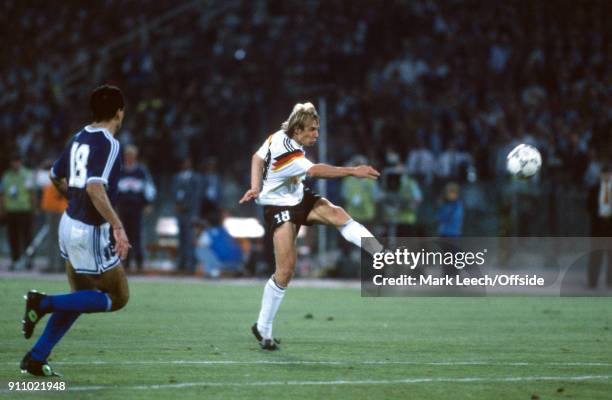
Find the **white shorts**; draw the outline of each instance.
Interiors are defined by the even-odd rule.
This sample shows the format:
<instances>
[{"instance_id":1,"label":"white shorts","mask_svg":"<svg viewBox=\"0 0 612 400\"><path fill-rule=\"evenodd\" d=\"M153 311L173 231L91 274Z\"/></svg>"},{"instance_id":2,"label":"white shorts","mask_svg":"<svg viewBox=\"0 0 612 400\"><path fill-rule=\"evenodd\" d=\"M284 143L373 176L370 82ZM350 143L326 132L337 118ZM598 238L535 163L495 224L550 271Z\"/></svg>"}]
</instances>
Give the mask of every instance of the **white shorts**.
<instances>
[{"instance_id":1,"label":"white shorts","mask_svg":"<svg viewBox=\"0 0 612 400\"><path fill-rule=\"evenodd\" d=\"M69 260L75 272L86 274L100 274L111 269L119 264L120 260L112 248L109 235L110 229L110 224L106 223L98 226L94 225L89 225L69 217L65 212L61 219L59 227L59 246L62 257Z\"/></svg>"}]
</instances>

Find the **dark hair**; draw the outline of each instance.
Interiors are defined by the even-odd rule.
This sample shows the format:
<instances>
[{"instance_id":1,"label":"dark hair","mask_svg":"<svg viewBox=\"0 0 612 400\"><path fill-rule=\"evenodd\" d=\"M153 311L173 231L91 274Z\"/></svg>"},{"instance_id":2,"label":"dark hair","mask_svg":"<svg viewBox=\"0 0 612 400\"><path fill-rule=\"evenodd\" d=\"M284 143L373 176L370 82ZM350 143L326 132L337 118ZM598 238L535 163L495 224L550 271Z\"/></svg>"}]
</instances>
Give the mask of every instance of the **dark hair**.
<instances>
[{"instance_id":1,"label":"dark hair","mask_svg":"<svg viewBox=\"0 0 612 400\"><path fill-rule=\"evenodd\" d=\"M102 85L93 90L90 96L90 108L92 115L92 120L95 122L111 120L115 115L117 111L124 108L124 99L121 91L118 87L109 85Z\"/></svg>"}]
</instances>

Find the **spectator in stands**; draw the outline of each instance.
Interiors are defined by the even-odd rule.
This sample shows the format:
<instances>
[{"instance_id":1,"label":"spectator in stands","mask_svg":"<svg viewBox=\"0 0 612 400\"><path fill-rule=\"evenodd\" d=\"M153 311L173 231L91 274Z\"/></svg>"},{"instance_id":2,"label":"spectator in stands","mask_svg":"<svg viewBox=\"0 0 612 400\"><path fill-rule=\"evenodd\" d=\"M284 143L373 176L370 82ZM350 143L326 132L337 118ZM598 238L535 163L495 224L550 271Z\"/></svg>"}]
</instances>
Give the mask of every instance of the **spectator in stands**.
<instances>
[{"instance_id":1,"label":"spectator in stands","mask_svg":"<svg viewBox=\"0 0 612 400\"><path fill-rule=\"evenodd\" d=\"M371 231L375 222L377 207L377 202L380 198L380 194L377 181L360 179L353 177L346 177L341 180L340 187L340 195L342 203L346 211L357 220L358 220ZM334 268L327 273L333 277L343 276L341 277L355 276L354 262L351 258L351 254L359 254L352 251L356 249L350 243L344 240L340 240L338 244L340 251L340 255ZM368 164L368 159L362 155L356 155L349 160L347 166L351 167Z\"/></svg>"},{"instance_id":2,"label":"spectator in stands","mask_svg":"<svg viewBox=\"0 0 612 400\"><path fill-rule=\"evenodd\" d=\"M391 153L387 157L390 166L384 169L382 173L382 182L383 190L382 199L384 220L391 229L389 231L389 236L406 237L413 237L417 235L417 216L418 208L423 199L421 190L416 180L408 174L397 153Z\"/></svg>"},{"instance_id":3,"label":"spectator in stands","mask_svg":"<svg viewBox=\"0 0 612 400\"><path fill-rule=\"evenodd\" d=\"M463 224L464 210L463 203L460 197L460 187L457 183L449 182L444 188L442 204L437 213L438 227L437 234L442 237L458 237L463 235Z\"/></svg>"},{"instance_id":4,"label":"spectator in stands","mask_svg":"<svg viewBox=\"0 0 612 400\"><path fill-rule=\"evenodd\" d=\"M602 167L600 181L589 190L587 204L591 222L591 237L612 237L612 164L607 163ZM590 254L588 273L588 286L593 289L597 287L602 263L604 255L606 255L607 274L606 281L608 288L612 288L612 251L596 250Z\"/></svg>"},{"instance_id":5,"label":"spectator in stands","mask_svg":"<svg viewBox=\"0 0 612 400\"><path fill-rule=\"evenodd\" d=\"M148 216L152 211L152 204L156 196L156 188L147 168L138 161L138 148L133 145L126 145L123 156L124 164L118 184L117 206L120 218L123 222L125 231L131 243L132 247L125 261L124 268L129 271L132 258L132 254L136 264L136 269L139 273L143 271L143 265L144 253L142 239L142 234L143 214Z\"/></svg>"},{"instance_id":6,"label":"spectator in stands","mask_svg":"<svg viewBox=\"0 0 612 400\"><path fill-rule=\"evenodd\" d=\"M600 179L602 165L600 160L595 149L591 149L588 153L588 162L586 170L583 178L585 186L588 188L592 188L594 186L599 183Z\"/></svg>"},{"instance_id":7,"label":"spectator in stands","mask_svg":"<svg viewBox=\"0 0 612 400\"><path fill-rule=\"evenodd\" d=\"M424 188L428 188L432 184L436 168L436 161L432 152L425 145L424 141L419 138L416 147L410 150L406 161L406 167L408 174L416 179Z\"/></svg>"},{"instance_id":8,"label":"spectator in stands","mask_svg":"<svg viewBox=\"0 0 612 400\"><path fill-rule=\"evenodd\" d=\"M48 176L48 172L51 168L53 161L51 159L43 163L42 168L45 171L43 176L45 179L42 185L42 191L41 208L45 215L45 222L48 227L48 231L46 241L46 249L47 265L43 272L63 272L65 268L65 262L58 249L58 229L62 214L68 206L68 201L57 189Z\"/></svg>"},{"instance_id":9,"label":"spectator in stands","mask_svg":"<svg viewBox=\"0 0 612 400\"><path fill-rule=\"evenodd\" d=\"M473 165L473 159L471 155L465 151L458 149L456 144L453 140L447 148L439 157L436 170L439 178L444 182L453 181L464 181L467 176L467 171L470 166Z\"/></svg>"},{"instance_id":10,"label":"spectator in stands","mask_svg":"<svg viewBox=\"0 0 612 400\"><path fill-rule=\"evenodd\" d=\"M217 210L214 214L210 214L205 228L198 237L197 242L196 254L198 262L203 268L205 275L212 278L238 276L243 272L243 255L242 250L237 240L232 237L224 226L220 210Z\"/></svg>"},{"instance_id":11,"label":"spectator in stands","mask_svg":"<svg viewBox=\"0 0 612 400\"><path fill-rule=\"evenodd\" d=\"M0 21L10 22L0 59L0 131L20 134L0 135L0 148L17 148L28 159L43 159L57 151L79 116L71 111L79 97L73 94L87 90L88 82L110 79L125 83L128 103L135 104L136 118L126 122L125 136L140 146L142 157L156 173L169 173L188 155L202 154L204 150L223 160L223 172L231 170L236 148L254 146L255 136L248 133L262 126L296 95L315 82L318 94L327 100L327 125L356 127L329 136L329 148L338 148L341 160L358 153L368 154L375 164L372 150L392 144L397 151L404 152L401 141L408 140L393 129L382 135L380 125L401 126L404 119L428 132L422 138L436 157L446 150L462 122L467 127L456 144L476 160L479 177L490 178L496 175L493 160L498 153L498 171L504 173L506 149L499 149L498 135L506 135L509 143L520 137L520 127L540 126L536 140L548 143L543 147L563 158L564 165L549 163L543 172L582 181L584 168L581 149L570 150L570 132L578 132L582 147L603 148L610 135L612 101L606 80L610 75L608 25L604 16L609 14L609 1L591 1L578 8L571 2L535 2L527 9L518 2L475 2L468 5L445 1L418 0L381 8L377 2L353 2L348 13L341 2L314 0L309 8L312 18L279 2L232 2L221 7L181 7L171 2L153 2L143 9L132 2L105 1L83 5L78 2L44 2L33 8L21 1L4 1ZM200 135L202 129L223 127L224 134ZM1 152L0 169L8 167L8 152ZM443 166L444 183L457 174ZM94 54L91 50L102 44L105 50ZM148 21L163 21L163 30ZM291 46L299 38L301 46Z\"/></svg>"},{"instance_id":12,"label":"spectator in stands","mask_svg":"<svg viewBox=\"0 0 612 400\"><path fill-rule=\"evenodd\" d=\"M204 219L216 218L215 216L218 212L222 193L221 180L218 170L217 159L214 157L210 157L201 164L199 176L201 180L199 187L201 192L201 197L200 216Z\"/></svg>"},{"instance_id":13,"label":"spectator in stands","mask_svg":"<svg viewBox=\"0 0 612 400\"><path fill-rule=\"evenodd\" d=\"M348 213L363 224L368 227L373 223L376 216L376 204L379 194L377 182L373 180L369 180L359 179L351 176L343 178L341 182L341 196L344 203L344 206ZM357 155L349 161L348 166L355 166L368 164L368 159L361 155Z\"/></svg>"},{"instance_id":14,"label":"spectator in stands","mask_svg":"<svg viewBox=\"0 0 612 400\"><path fill-rule=\"evenodd\" d=\"M571 133L569 136L569 146L563 153L564 165L569 173L571 174L572 183L577 186L582 186L585 173L587 169L589 161L586 146L577 133Z\"/></svg>"},{"instance_id":15,"label":"spectator in stands","mask_svg":"<svg viewBox=\"0 0 612 400\"><path fill-rule=\"evenodd\" d=\"M0 186L0 215L3 215L7 225L11 256L11 263L10 270L14 269L16 263L21 257L32 240L32 232L33 216L36 210L37 199L35 187L35 180L32 171L23 166L21 156L15 154L11 160L9 169L3 174ZM31 265L29 262L26 267L31 270Z\"/></svg>"},{"instance_id":16,"label":"spectator in stands","mask_svg":"<svg viewBox=\"0 0 612 400\"><path fill-rule=\"evenodd\" d=\"M179 232L179 258L177 266L178 271L184 272L190 274L195 272L194 232L193 223L198 215L201 200L199 186L200 179L197 173L193 169L191 159L185 159L182 165L182 169L173 177L172 191L174 198L176 215L178 220Z\"/></svg>"}]
</instances>

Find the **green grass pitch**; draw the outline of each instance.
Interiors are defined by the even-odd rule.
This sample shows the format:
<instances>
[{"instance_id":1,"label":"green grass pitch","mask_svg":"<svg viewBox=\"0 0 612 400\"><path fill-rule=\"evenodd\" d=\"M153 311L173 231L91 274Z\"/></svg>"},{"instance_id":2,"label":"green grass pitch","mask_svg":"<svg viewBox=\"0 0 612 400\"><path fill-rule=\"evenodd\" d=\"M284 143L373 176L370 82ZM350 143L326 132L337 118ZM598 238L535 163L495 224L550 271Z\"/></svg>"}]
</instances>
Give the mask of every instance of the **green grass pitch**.
<instances>
[{"instance_id":1,"label":"green grass pitch","mask_svg":"<svg viewBox=\"0 0 612 400\"><path fill-rule=\"evenodd\" d=\"M68 287L66 281L4 278L0 282L0 398L31 399L53 398L80 399L340 399L612 399L612 299L600 298L362 298L356 289L289 288L275 323L275 334L282 339L282 351L271 353L261 351L249 330L258 313L263 282L245 286L189 281L160 282L140 279L132 282L130 304L117 313L83 315L52 353L50 361L68 387L68 392L9 392L8 382L39 380L19 373L18 362L40 334L48 318L37 326L33 339L26 341L19 332L24 302L21 296L31 287L49 293L64 293Z\"/></svg>"}]
</instances>

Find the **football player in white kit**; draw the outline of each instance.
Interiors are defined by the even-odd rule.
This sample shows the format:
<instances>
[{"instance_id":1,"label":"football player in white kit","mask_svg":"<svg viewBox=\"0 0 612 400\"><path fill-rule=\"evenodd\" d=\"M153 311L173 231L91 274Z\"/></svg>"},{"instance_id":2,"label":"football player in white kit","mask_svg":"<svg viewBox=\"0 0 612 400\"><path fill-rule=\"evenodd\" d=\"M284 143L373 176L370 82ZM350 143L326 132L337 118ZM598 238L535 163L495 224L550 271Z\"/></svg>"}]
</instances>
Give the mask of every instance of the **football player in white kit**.
<instances>
[{"instance_id":1,"label":"football player in white kit","mask_svg":"<svg viewBox=\"0 0 612 400\"><path fill-rule=\"evenodd\" d=\"M296 237L301 225L323 224L336 226L344 238L358 246L362 246L362 237L373 238L372 234L362 225L356 221L342 208L304 187L302 181L308 176L314 178L339 178L349 176L368 179L377 179L380 173L370 166L341 167L324 164L314 164L306 158L304 148L315 144L319 135L319 117L312 103L297 103L290 116L282 125L280 130L269 136L252 158L251 171L251 187L241 198L240 203L253 200L264 207L264 216L267 230L272 233L275 258L275 272L265 285L259 317L256 324L252 325L252 332L264 350L278 350L278 341L272 337L273 320L285 294L285 290L294 274L297 256L296 247ZM371 253L382 251L383 247L375 240L364 241L364 250Z\"/></svg>"}]
</instances>

